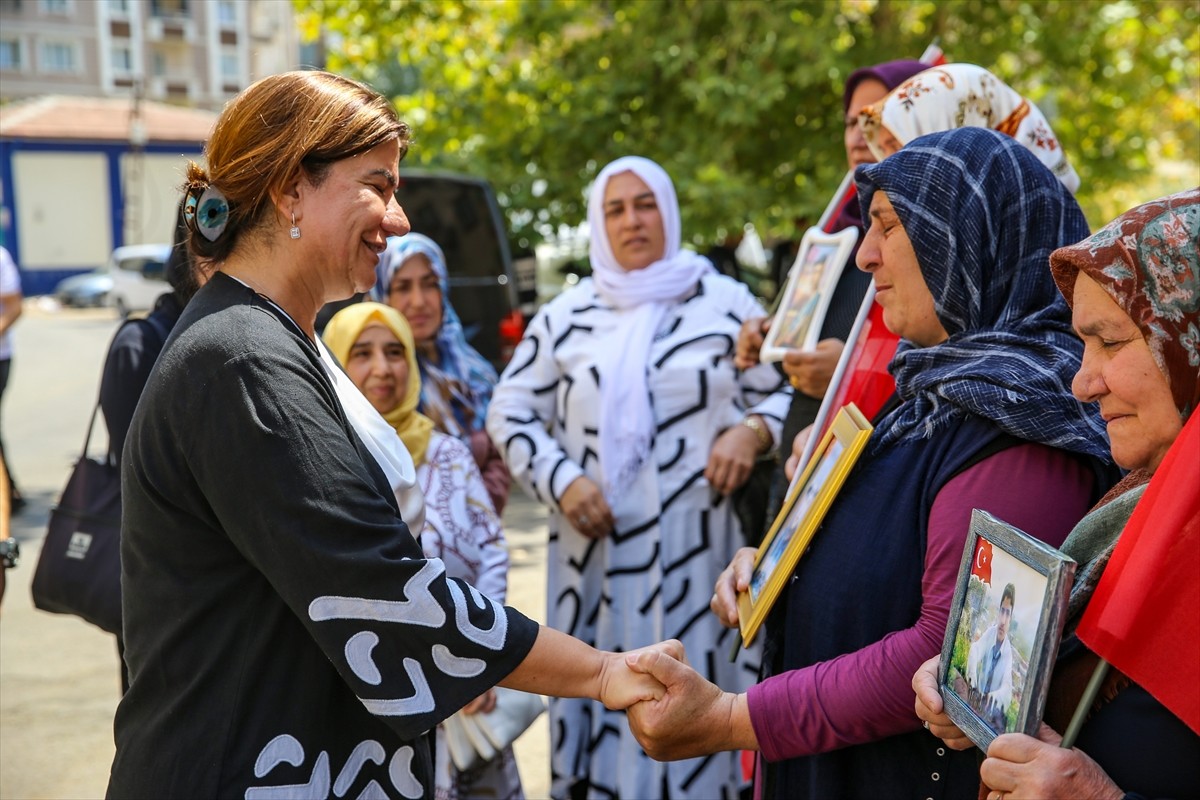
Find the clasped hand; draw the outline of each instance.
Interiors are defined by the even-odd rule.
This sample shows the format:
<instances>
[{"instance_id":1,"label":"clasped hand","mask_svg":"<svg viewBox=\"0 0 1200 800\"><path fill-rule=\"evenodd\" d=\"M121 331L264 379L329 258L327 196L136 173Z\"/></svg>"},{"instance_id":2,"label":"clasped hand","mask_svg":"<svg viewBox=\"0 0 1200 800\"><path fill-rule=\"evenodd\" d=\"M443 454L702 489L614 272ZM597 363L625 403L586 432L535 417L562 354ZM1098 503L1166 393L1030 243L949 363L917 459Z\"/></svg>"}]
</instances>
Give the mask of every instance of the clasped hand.
<instances>
[{"instance_id":1,"label":"clasped hand","mask_svg":"<svg viewBox=\"0 0 1200 800\"><path fill-rule=\"evenodd\" d=\"M632 733L647 753L656 760L671 761L736 749L757 749L743 695L735 695L721 690L698 673L685 661L666 651L647 648L626 654L626 663L632 671L651 677L664 688L663 696L629 706L627 716Z\"/></svg>"},{"instance_id":2,"label":"clasped hand","mask_svg":"<svg viewBox=\"0 0 1200 800\"><path fill-rule=\"evenodd\" d=\"M683 645L676 640L668 640L626 653L606 653L599 681L599 699L609 710L624 710L636 703L661 699L666 692L666 687L651 674L631 668L628 662L629 657L656 655L669 660L685 660Z\"/></svg>"}]
</instances>

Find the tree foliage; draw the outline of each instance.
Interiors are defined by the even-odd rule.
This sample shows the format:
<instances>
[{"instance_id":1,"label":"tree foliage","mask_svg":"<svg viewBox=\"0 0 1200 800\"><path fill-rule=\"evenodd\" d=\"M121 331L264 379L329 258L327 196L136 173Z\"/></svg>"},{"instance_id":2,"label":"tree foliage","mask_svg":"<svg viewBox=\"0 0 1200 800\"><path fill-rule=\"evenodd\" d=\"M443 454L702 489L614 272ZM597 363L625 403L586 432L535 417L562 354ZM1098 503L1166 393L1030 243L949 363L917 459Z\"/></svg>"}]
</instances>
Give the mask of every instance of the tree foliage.
<instances>
[{"instance_id":1,"label":"tree foliage","mask_svg":"<svg viewBox=\"0 0 1200 800\"><path fill-rule=\"evenodd\" d=\"M817 217L846 170L842 136L841 85L853 68L895 58L916 58L936 36L950 60L984 64L1045 111L1084 183L1079 197L1094 225L1166 189L1153 170L1165 161L1181 164L1174 179L1179 187L1200 182L1200 5L1192 0L801 0L792 2L677 0L296 0L308 36L326 35L331 41L328 68L364 80L391 97L416 134L408 164L480 174L493 182L509 218L513 243L522 249L586 218L584 190L604 162L624 154L643 154L661 162L677 183L687 236L698 243L715 241L749 221L767 235L795 236L795 219Z\"/></svg>"}]
</instances>

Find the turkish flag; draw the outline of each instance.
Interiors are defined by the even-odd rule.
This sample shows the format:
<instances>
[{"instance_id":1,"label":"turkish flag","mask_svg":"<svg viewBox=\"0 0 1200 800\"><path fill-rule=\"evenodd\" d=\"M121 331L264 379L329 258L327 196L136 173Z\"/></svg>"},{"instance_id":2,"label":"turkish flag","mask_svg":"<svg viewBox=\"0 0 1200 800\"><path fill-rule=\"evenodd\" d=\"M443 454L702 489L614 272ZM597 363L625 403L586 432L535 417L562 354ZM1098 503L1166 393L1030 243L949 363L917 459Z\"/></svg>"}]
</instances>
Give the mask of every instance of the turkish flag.
<instances>
[{"instance_id":1,"label":"turkish flag","mask_svg":"<svg viewBox=\"0 0 1200 800\"><path fill-rule=\"evenodd\" d=\"M978 578L987 585L991 586L991 571L993 554L992 549L992 543L981 537L979 537L974 559L970 573Z\"/></svg>"},{"instance_id":2,"label":"turkish flag","mask_svg":"<svg viewBox=\"0 0 1200 800\"><path fill-rule=\"evenodd\" d=\"M1200 413L1193 414L1151 480L1120 537L1110 561L1078 626L1077 635L1087 646L1149 692L1200 735L1200 586L1195 567L1200 546Z\"/></svg>"}]
</instances>

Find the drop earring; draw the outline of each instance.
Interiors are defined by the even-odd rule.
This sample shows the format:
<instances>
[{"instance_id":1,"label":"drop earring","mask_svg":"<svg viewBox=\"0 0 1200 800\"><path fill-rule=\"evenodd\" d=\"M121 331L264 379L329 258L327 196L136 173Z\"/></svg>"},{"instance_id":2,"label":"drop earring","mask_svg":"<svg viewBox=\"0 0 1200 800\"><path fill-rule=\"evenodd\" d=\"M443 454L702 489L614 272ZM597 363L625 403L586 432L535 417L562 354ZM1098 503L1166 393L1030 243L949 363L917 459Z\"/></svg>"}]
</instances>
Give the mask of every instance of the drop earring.
<instances>
[{"instance_id":1,"label":"drop earring","mask_svg":"<svg viewBox=\"0 0 1200 800\"><path fill-rule=\"evenodd\" d=\"M289 231L290 238L294 240L300 238L301 234L300 228L297 226L294 211L292 213L292 225Z\"/></svg>"}]
</instances>

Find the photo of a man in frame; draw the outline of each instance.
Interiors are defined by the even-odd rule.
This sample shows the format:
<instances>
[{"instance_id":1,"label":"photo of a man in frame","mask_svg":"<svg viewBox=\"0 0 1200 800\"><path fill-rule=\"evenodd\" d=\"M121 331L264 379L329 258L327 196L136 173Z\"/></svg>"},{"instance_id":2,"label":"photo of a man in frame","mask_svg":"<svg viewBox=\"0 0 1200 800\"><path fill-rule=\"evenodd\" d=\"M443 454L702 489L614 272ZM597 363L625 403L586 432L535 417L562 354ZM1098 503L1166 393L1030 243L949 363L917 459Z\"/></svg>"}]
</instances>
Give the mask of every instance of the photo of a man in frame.
<instances>
[{"instance_id":1,"label":"photo of a man in frame","mask_svg":"<svg viewBox=\"0 0 1200 800\"><path fill-rule=\"evenodd\" d=\"M1013 649L1009 633L1015 601L1015 584L1009 583L1004 586L996 621L971 645L968 656L966 677L969 689L967 700L972 707L994 730L1003 731L1007 729L1005 714L1013 696Z\"/></svg>"}]
</instances>

